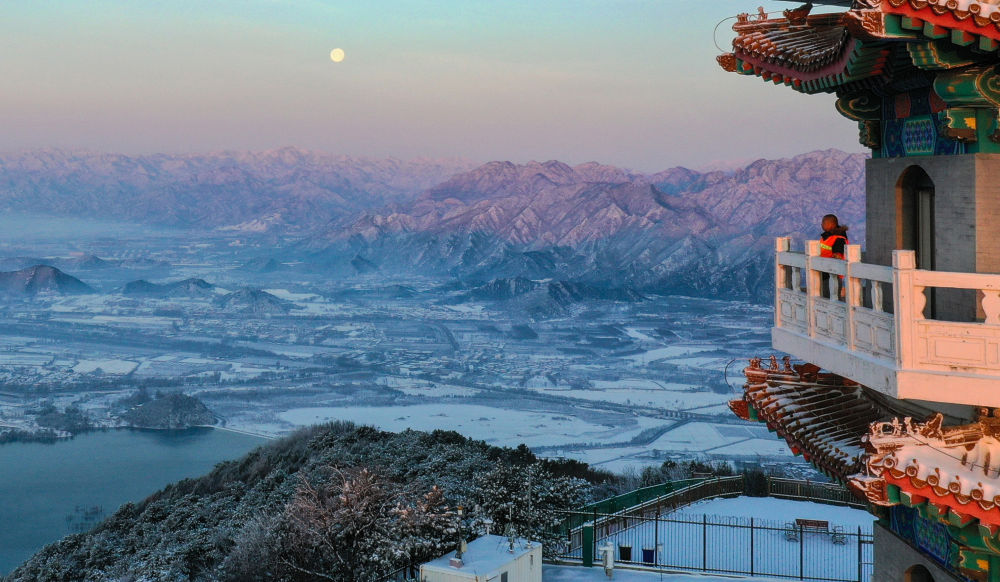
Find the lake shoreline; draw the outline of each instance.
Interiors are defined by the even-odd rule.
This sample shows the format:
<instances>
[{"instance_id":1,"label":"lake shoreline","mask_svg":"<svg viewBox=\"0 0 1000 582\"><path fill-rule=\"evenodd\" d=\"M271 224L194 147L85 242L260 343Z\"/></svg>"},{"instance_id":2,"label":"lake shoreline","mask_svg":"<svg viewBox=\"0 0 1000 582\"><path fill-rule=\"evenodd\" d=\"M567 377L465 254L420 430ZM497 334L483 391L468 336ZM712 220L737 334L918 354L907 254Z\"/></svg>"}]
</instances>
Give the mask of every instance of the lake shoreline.
<instances>
[{"instance_id":1,"label":"lake shoreline","mask_svg":"<svg viewBox=\"0 0 1000 582\"><path fill-rule=\"evenodd\" d=\"M12 442L0 447L0 468L5 474L0 483L0 578L47 545L75 532L74 527L97 525L102 519L115 513L123 503L140 501L171 483L205 474L219 463L237 459L268 441L262 438L235 431L202 426L183 429L149 429L126 427L93 429L53 442ZM96 507L101 509L99 519L86 515Z\"/></svg>"}]
</instances>

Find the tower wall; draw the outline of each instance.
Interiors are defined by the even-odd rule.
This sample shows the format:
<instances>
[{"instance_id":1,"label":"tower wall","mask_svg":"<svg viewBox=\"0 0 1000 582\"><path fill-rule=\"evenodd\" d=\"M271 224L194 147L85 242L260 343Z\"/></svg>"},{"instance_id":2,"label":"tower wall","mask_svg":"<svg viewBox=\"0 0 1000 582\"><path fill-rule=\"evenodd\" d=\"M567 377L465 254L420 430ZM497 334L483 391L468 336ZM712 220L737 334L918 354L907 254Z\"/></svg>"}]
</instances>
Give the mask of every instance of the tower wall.
<instances>
[{"instance_id":1,"label":"tower wall","mask_svg":"<svg viewBox=\"0 0 1000 582\"><path fill-rule=\"evenodd\" d=\"M956 582L958 578L942 568L936 563L888 530L877 523L873 526L874 542L874 569L872 580L882 582L910 582L913 576L908 576L908 571L912 571L915 566L922 566L928 570L935 582Z\"/></svg>"},{"instance_id":2,"label":"tower wall","mask_svg":"<svg viewBox=\"0 0 1000 582\"><path fill-rule=\"evenodd\" d=\"M966 154L964 155L886 158L872 159L867 161L866 202L866 262L890 266L894 249L916 249L915 189L932 189L932 209L933 269L960 272L1000 273L1000 154ZM974 291L936 289L932 301L935 318L958 321L974 321L978 315Z\"/></svg>"}]
</instances>

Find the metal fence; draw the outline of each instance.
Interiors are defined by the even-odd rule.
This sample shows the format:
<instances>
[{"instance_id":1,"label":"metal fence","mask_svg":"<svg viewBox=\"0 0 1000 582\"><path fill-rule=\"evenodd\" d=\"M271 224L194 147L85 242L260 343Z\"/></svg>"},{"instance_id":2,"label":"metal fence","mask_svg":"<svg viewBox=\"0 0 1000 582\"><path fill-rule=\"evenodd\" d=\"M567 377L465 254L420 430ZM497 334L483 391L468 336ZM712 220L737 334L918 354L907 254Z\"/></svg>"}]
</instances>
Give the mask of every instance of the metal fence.
<instances>
[{"instance_id":1,"label":"metal fence","mask_svg":"<svg viewBox=\"0 0 1000 582\"><path fill-rule=\"evenodd\" d=\"M593 504L578 512L567 512L559 531L574 530L589 520L596 522L599 515L611 515L644 513L650 515L661 514L665 511L672 511L701 500L743 494L746 489L745 479L741 476L731 476L708 479L693 479L641 489L633 493L657 490L666 491L661 495L636 497L636 503L627 506L623 504L622 499L629 499L632 494L622 495Z\"/></svg>"},{"instance_id":2,"label":"metal fence","mask_svg":"<svg viewBox=\"0 0 1000 582\"><path fill-rule=\"evenodd\" d=\"M633 565L656 569L684 570L743 575L758 575L796 579L838 582L861 582L869 580L872 574L873 552L871 531L847 531L842 527L824 522L775 522L758 519L699 515L672 515L668 518L657 515L596 514L586 513L569 512L566 523L583 519L595 524L592 541L582 534L583 527L566 531L559 559L583 560L585 542L593 543L588 553L599 560L602 550L609 549L617 563Z\"/></svg>"},{"instance_id":3,"label":"metal fence","mask_svg":"<svg viewBox=\"0 0 1000 582\"><path fill-rule=\"evenodd\" d=\"M601 548L610 549L616 562L658 569L672 569L838 582L867 581L874 565L871 529L851 531L839 525L799 519L788 523L756 519L683 514L683 508L705 499L750 495L802 500L867 509L866 505L840 485L770 477L764 482L743 475L665 484L657 496L643 495L639 502L627 508L616 502L629 498L629 494L615 498L614 510L601 512L607 503L595 504L580 511L565 512L557 533L565 540L557 553L560 559L581 560L586 564L600 559ZM647 488L639 492L651 492L655 488Z\"/></svg>"},{"instance_id":4,"label":"metal fence","mask_svg":"<svg viewBox=\"0 0 1000 582\"><path fill-rule=\"evenodd\" d=\"M415 564L400 568L385 578L384 578L382 582L415 582L419 580L419 566Z\"/></svg>"},{"instance_id":5,"label":"metal fence","mask_svg":"<svg viewBox=\"0 0 1000 582\"><path fill-rule=\"evenodd\" d=\"M861 501L848 490L838 485L769 477L767 480L769 496L779 498L811 501L843 506L848 506L864 510L868 510L868 504Z\"/></svg>"}]
</instances>

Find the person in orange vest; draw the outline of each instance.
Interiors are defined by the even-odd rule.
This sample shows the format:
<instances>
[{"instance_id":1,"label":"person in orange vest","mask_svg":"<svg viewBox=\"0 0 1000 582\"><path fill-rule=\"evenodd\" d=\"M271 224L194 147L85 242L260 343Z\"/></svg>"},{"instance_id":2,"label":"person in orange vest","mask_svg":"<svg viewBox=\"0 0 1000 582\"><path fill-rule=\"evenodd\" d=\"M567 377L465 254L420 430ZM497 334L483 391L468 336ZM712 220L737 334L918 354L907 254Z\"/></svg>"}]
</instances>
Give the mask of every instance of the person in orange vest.
<instances>
[{"instance_id":1,"label":"person in orange vest","mask_svg":"<svg viewBox=\"0 0 1000 582\"><path fill-rule=\"evenodd\" d=\"M821 224L823 232L820 236L820 257L845 259L846 246L849 242L846 233L849 227L840 224L837 216L833 214L828 214L823 217ZM823 278L822 295L828 298L828 275L824 273ZM845 297L844 278L840 275L840 298Z\"/></svg>"},{"instance_id":2,"label":"person in orange vest","mask_svg":"<svg viewBox=\"0 0 1000 582\"><path fill-rule=\"evenodd\" d=\"M821 225L824 231L820 236L820 257L845 259L845 246L850 243L846 235L849 227L840 225L837 215L832 214L828 214L823 217Z\"/></svg>"}]
</instances>

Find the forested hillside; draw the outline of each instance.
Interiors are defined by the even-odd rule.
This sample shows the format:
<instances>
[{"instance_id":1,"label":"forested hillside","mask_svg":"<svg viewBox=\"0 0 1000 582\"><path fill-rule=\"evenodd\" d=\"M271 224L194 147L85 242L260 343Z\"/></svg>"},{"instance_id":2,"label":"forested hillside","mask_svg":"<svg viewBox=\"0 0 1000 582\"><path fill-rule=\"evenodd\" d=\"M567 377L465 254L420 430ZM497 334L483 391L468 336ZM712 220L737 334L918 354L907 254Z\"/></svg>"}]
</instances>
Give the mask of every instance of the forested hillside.
<instances>
[{"instance_id":1,"label":"forested hillside","mask_svg":"<svg viewBox=\"0 0 1000 582\"><path fill-rule=\"evenodd\" d=\"M7 582L138 581L218 580L223 581L378 581L401 566L439 556L455 545L458 526L477 533L486 517L493 520L493 531L503 531L512 520L518 534L545 540L548 528L558 521L558 510L580 507L596 490L594 485L611 477L574 461L560 462L538 460L526 447L501 449L445 431L388 433L344 422L307 428L236 461L219 464L210 474L171 485L141 502L124 506L89 533L72 535L44 549L6 578ZM464 504L466 518L460 522L454 508Z\"/></svg>"}]
</instances>

